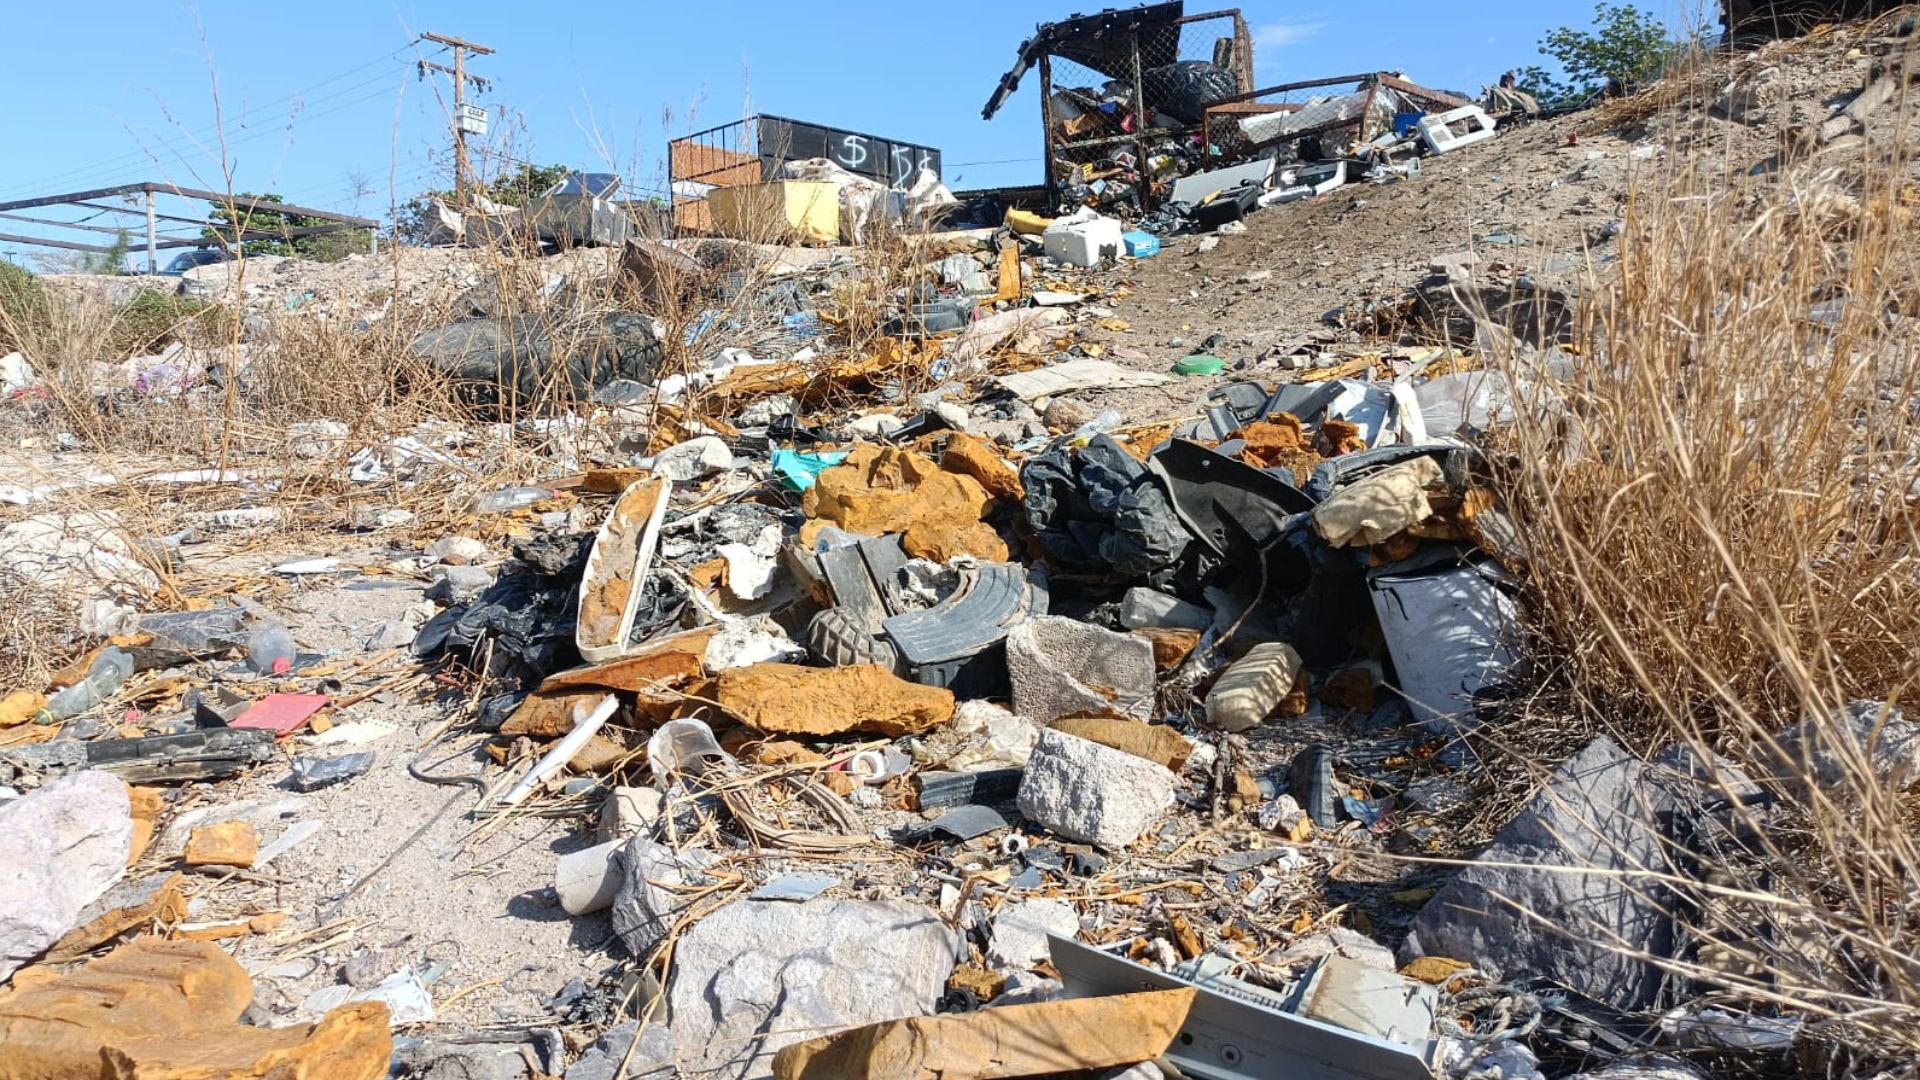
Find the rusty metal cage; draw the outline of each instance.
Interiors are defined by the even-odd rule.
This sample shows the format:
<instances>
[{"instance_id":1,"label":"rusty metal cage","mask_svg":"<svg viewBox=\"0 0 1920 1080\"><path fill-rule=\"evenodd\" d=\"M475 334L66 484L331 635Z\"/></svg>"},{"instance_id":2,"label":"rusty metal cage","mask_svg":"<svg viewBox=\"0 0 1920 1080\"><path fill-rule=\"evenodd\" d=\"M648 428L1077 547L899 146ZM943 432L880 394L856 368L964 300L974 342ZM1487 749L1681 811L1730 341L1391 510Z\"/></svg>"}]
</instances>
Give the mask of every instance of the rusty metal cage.
<instances>
[{"instance_id":1,"label":"rusty metal cage","mask_svg":"<svg viewBox=\"0 0 1920 1080\"><path fill-rule=\"evenodd\" d=\"M1049 202L1056 204L1089 202L1110 207L1125 205L1144 212L1164 199L1166 183L1206 157L1200 136L1207 104L1253 90L1253 45L1247 24L1237 9L1187 15L1179 3L1162 3L1051 24L1023 48L1022 62L1037 57L1041 84L1041 105Z\"/></svg>"}]
</instances>

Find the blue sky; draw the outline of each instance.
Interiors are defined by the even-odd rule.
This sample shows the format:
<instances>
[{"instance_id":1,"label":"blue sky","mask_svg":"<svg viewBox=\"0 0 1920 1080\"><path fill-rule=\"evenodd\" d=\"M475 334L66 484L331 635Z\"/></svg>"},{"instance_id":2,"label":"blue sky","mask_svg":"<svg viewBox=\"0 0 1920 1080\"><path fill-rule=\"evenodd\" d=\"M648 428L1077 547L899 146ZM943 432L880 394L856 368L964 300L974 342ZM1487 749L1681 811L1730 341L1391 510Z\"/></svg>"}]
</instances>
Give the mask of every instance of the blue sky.
<instances>
[{"instance_id":1,"label":"blue sky","mask_svg":"<svg viewBox=\"0 0 1920 1080\"><path fill-rule=\"evenodd\" d=\"M950 186L974 187L1039 181L1039 127L1035 76L993 122L981 121L980 109L1036 22L1094 8L1101 0L972 0L962 5L777 2L480 4L447 0L336 0L321 5L145 0L90 7L76 27L75 10L21 3L8 15L9 84L37 88L8 111L0 157L0 201L150 179L225 190L214 112L217 96L234 190L276 190L291 202L383 217L391 199L448 181L447 80L415 78L415 59L451 62L438 46L413 44L422 30L461 36L497 49L471 66L494 84L475 100L493 113L492 149L515 157L620 170L641 188L657 184L664 140L760 110L941 148ZM1254 33L1262 84L1394 67L1426 85L1475 92L1506 69L1537 61L1536 41L1549 27L1590 22L1592 0L1494 0L1474 5L1247 1L1240 6ZM46 227L7 220L0 232L48 235ZM73 221L72 211L21 212ZM1647 6L1672 19L1670 1Z\"/></svg>"}]
</instances>

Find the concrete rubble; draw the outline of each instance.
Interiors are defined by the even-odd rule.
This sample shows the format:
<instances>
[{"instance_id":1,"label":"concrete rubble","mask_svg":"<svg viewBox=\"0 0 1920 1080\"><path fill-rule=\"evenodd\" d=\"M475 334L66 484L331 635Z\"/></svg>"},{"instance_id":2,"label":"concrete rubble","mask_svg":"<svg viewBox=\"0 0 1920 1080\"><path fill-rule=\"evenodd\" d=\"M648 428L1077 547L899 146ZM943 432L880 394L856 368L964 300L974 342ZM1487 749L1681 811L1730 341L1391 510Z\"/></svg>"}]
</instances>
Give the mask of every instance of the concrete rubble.
<instances>
[{"instance_id":1,"label":"concrete rubble","mask_svg":"<svg viewBox=\"0 0 1920 1080\"><path fill-rule=\"evenodd\" d=\"M0 1069L0 1077L483 1078L1018 1076L1290 1076L1272 1061L1312 1060L1355 1080L1783 1075L1873 988L1865 916L1815 887L1769 908L1754 901L1813 821L1902 821L1920 772L1920 727L1904 717L1896 680L1751 740L1732 727L1654 736L1639 716L1605 724L1564 701L1566 657L1544 649L1533 531L1512 484L1518 419L1550 420L1570 471L1609 451L1578 442L1591 376L1612 361L1588 321L1596 273L1618 271L1635 164L1667 152L1607 119L1640 99L1561 114L1506 84L1473 102L1384 71L1260 92L1243 16L1152 4L1040 25L987 111L1040 66L1050 171L1039 188L951 194L934 158L890 183L831 158L767 163L676 140L677 158L721 169L655 210L566 191L456 215L465 244L312 266L299 258L192 270L168 294L229 306L241 325L221 348L183 331L67 376L0 340L0 413L22 462L0 482L0 597L31 647L0 659ZM1882 139L1909 34L1835 30L1869 77L1814 96L1785 55L1727 68L1697 121L1780 159L1728 171L1762 184L1813 150ZM384 364L345 400L285 373L308 331ZM110 445L114 417L157 431L186 417L233 433L216 461ZM1727 936L1845 986L1800 1010ZM510 221L580 229L581 246L521 251L495 234ZM1851 301L1832 285L1794 332L1820 337ZM736 219L746 203L778 211L765 236ZM1733 584L1678 603L1752 604ZM1515 220L1522 190L1552 206Z\"/></svg>"}]
</instances>

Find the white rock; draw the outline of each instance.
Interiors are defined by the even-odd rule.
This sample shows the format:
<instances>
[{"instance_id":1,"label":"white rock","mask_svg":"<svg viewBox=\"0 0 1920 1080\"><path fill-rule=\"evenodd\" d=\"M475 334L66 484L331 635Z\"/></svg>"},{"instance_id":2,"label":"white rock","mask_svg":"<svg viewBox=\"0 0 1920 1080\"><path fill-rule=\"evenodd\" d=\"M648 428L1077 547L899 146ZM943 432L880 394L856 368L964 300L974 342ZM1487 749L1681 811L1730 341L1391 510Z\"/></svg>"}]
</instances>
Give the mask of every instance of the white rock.
<instances>
[{"instance_id":1,"label":"white rock","mask_svg":"<svg viewBox=\"0 0 1920 1080\"><path fill-rule=\"evenodd\" d=\"M1008 903L993 917L991 945L986 958L993 968L1029 969L1050 957L1049 934L1072 939L1080 930L1079 916L1070 905L1060 900L1035 899Z\"/></svg>"},{"instance_id":2,"label":"white rock","mask_svg":"<svg viewBox=\"0 0 1920 1080\"><path fill-rule=\"evenodd\" d=\"M703 436L667 448L654 456L649 467L653 473L677 483L688 483L731 470L734 462L732 451L722 439L716 436Z\"/></svg>"},{"instance_id":3,"label":"white rock","mask_svg":"<svg viewBox=\"0 0 1920 1080\"><path fill-rule=\"evenodd\" d=\"M484 543L474 538L462 536L448 536L434 541L425 548L424 553L427 557L443 563L459 565L476 563L486 557L488 549Z\"/></svg>"},{"instance_id":4,"label":"white rock","mask_svg":"<svg viewBox=\"0 0 1920 1080\"><path fill-rule=\"evenodd\" d=\"M1176 777L1162 765L1048 728L1043 731L1026 766L1018 794L1018 806L1023 816L1063 837L1111 849L1124 848L1175 802Z\"/></svg>"},{"instance_id":5,"label":"white rock","mask_svg":"<svg viewBox=\"0 0 1920 1080\"><path fill-rule=\"evenodd\" d=\"M4 980L72 929L79 913L112 886L123 874L130 852L133 827L126 785L108 772L88 770L57 780L26 796L0 804L0 980Z\"/></svg>"},{"instance_id":6,"label":"white rock","mask_svg":"<svg viewBox=\"0 0 1920 1080\"><path fill-rule=\"evenodd\" d=\"M561 855L556 864L554 887L563 908L568 914L577 916L607 909L612 906L620 887L623 875L613 862L613 854L626 841L613 840L581 850Z\"/></svg>"},{"instance_id":7,"label":"white rock","mask_svg":"<svg viewBox=\"0 0 1920 1080\"><path fill-rule=\"evenodd\" d=\"M735 901L698 922L678 939L668 994L675 1047L686 1075L770 1077L772 1054L781 1047L841 1028L932 1013L963 946L934 909L906 902L818 899L797 904Z\"/></svg>"}]
</instances>

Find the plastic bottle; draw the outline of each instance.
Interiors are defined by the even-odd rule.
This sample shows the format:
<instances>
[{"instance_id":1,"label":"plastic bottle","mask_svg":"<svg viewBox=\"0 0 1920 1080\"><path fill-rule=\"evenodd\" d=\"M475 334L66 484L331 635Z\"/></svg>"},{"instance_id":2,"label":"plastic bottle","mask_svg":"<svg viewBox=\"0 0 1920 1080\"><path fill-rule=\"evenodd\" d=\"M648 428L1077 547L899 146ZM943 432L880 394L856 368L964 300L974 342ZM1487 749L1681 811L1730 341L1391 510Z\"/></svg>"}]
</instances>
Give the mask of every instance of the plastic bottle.
<instances>
[{"instance_id":1,"label":"plastic bottle","mask_svg":"<svg viewBox=\"0 0 1920 1080\"><path fill-rule=\"evenodd\" d=\"M132 674L134 665L131 656L118 648L108 648L95 659L85 678L53 695L41 713L43 723L51 723L78 715L110 698Z\"/></svg>"},{"instance_id":2,"label":"plastic bottle","mask_svg":"<svg viewBox=\"0 0 1920 1080\"><path fill-rule=\"evenodd\" d=\"M1119 411L1109 409L1102 412L1072 433L1070 440L1075 445L1084 444L1096 435L1108 432L1119 426L1123 418Z\"/></svg>"},{"instance_id":3,"label":"plastic bottle","mask_svg":"<svg viewBox=\"0 0 1920 1080\"><path fill-rule=\"evenodd\" d=\"M294 642L288 630L283 626L273 623L263 623L252 631L247 642L247 662L250 669L261 674L284 675L291 670L296 653Z\"/></svg>"},{"instance_id":4,"label":"plastic bottle","mask_svg":"<svg viewBox=\"0 0 1920 1080\"><path fill-rule=\"evenodd\" d=\"M505 488L482 495L476 501L475 508L477 513L498 513L523 508L543 500L553 498L556 493L552 488L536 486L518 486Z\"/></svg>"}]
</instances>

